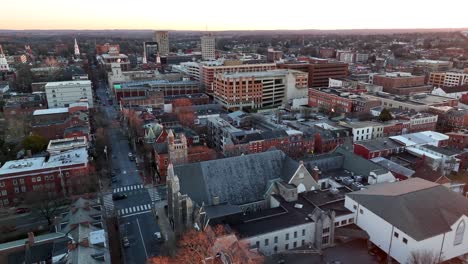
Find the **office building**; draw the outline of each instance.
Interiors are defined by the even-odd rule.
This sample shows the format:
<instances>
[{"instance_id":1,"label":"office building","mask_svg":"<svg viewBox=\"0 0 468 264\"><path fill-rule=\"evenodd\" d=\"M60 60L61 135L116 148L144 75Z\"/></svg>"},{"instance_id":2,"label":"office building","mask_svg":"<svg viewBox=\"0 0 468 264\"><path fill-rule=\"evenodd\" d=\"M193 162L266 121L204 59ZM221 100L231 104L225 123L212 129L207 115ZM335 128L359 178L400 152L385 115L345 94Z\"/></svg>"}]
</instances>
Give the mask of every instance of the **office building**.
<instances>
[{"instance_id":1,"label":"office building","mask_svg":"<svg viewBox=\"0 0 468 264\"><path fill-rule=\"evenodd\" d=\"M383 87L383 91L386 92L397 95L408 95L416 93L428 92L433 88L430 86L425 86L425 76L415 76L410 73L400 72L392 72L394 73L378 74L373 76L373 84L378 85Z\"/></svg>"},{"instance_id":2,"label":"office building","mask_svg":"<svg viewBox=\"0 0 468 264\"><path fill-rule=\"evenodd\" d=\"M159 49L159 52L161 56L167 56L169 53L169 38L168 31L156 31L155 34L155 40L158 45Z\"/></svg>"},{"instance_id":3,"label":"office building","mask_svg":"<svg viewBox=\"0 0 468 264\"><path fill-rule=\"evenodd\" d=\"M314 58L308 60L311 62L293 63L283 63L277 64L278 68L285 69L291 69L303 71L309 73L308 80L308 88L315 87L315 88L322 87L328 87L330 78L344 78L348 76L348 64L344 63L330 63L326 60L321 60Z\"/></svg>"},{"instance_id":4,"label":"office building","mask_svg":"<svg viewBox=\"0 0 468 264\"><path fill-rule=\"evenodd\" d=\"M143 63L156 63L159 53L159 47L157 42L144 42L143 47L144 45L144 52L143 59Z\"/></svg>"},{"instance_id":5,"label":"office building","mask_svg":"<svg viewBox=\"0 0 468 264\"><path fill-rule=\"evenodd\" d=\"M79 80L75 81L51 82L46 84L45 89L48 105L49 108L56 108L69 107L71 104L79 102L87 102L90 108L94 108L93 101L93 93L91 83L91 81L87 80Z\"/></svg>"},{"instance_id":6,"label":"office building","mask_svg":"<svg viewBox=\"0 0 468 264\"><path fill-rule=\"evenodd\" d=\"M201 44L202 60L211 61L209 60L214 60L216 59L215 50L215 37L211 35L201 36Z\"/></svg>"},{"instance_id":7,"label":"office building","mask_svg":"<svg viewBox=\"0 0 468 264\"><path fill-rule=\"evenodd\" d=\"M432 85L432 86L440 88L441 87L453 87L468 84L468 73L450 72L431 72L429 78L428 84Z\"/></svg>"},{"instance_id":8,"label":"office building","mask_svg":"<svg viewBox=\"0 0 468 264\"><path fill-rule=\"evenodd\" d=\"M231 73L218 73L215 77L213 84L213 92L215 100L225 108L235 110L245 108L252 108L250 109L277 107L288 102L288 100L307 96L307 74L299 71L287 70L269 70L271 71L257 72Z\"/></svg>"}]
</instances>

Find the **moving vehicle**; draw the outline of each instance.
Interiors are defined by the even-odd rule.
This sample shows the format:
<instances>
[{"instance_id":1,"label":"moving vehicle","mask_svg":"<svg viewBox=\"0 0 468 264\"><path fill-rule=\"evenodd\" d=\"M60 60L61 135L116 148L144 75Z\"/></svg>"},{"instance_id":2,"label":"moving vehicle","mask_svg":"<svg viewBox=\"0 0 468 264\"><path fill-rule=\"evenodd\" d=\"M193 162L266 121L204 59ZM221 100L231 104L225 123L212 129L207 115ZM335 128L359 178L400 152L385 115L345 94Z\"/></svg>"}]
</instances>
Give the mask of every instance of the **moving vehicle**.
<instances>
[{"instance_id":1,"label":"moving vehicle","mask_svg":"<svg viewBox=\"0 0 468 264\"><path fill-rule=\"evenodd\" d=\"M30 210L29 208L17 208L15 212L17 213L15 214L23 214L31 211Z\"/></svg>"},{"instance_id":2,"label":"moving vehicle","mask_svg":"<svg viewBox=\"0 0 468 264\"><path fill-rule=\"evenodd\" d=\"M123 246L126 248L130 246L130 245L129 241L127 237L123 237L122 242L123 242Z\"/></svg>"},{"instance_id":3,"label":"moving vehicle","mask_svg":"<svg viewBox=\"0 0 468 264\"><path fill-rule=\"evenodd\" d=\"M115 200L119 200L126 199L127 197L127 195L119 193L116 193L112 195L112 199Z\"/></svg>"}]
</instances>

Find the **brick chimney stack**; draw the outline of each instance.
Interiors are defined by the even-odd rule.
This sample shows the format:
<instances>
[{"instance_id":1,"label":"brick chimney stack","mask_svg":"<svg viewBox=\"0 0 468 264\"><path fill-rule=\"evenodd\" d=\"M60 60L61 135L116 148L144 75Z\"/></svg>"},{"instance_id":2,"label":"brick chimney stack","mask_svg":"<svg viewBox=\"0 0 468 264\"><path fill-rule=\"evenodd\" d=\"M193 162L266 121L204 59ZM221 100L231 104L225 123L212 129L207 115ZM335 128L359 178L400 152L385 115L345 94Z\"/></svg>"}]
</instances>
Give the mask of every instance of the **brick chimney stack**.
<instances>
[{"instance_id":1,"label":"brick chimney stack","mask_svg":"<svg viewBox=\"0 0 468 264\"><path fill-rule=\"evenodd\" d=\"M312 176L317 183L319 180L319 170L317 166L316 165L313 169Z\"/></svg>"}]
</instances>

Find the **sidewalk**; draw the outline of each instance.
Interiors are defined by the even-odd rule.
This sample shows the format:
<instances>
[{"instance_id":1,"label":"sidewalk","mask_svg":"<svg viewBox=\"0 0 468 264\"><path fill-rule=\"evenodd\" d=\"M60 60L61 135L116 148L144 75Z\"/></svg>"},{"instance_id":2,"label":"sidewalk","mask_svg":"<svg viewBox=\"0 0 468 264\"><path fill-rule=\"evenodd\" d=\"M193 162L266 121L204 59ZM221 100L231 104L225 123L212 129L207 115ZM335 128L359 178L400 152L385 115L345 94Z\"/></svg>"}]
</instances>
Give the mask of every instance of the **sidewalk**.
<instances>
[{"instance_id":1,"label":"sidewalk","mask_svg":"<svg viewBox=\"0 0 468 264\"><path fill-rule=\"evenodd\" d=\"M173 256L176 254L176 250L177 248L175 235L169 222L169 220L165 212L164 206L167 205L167 201L161 201L156 203L155 202L155 206L157 218L156 220L161 230L162 235L166 239L161 250L162 255Z\"/></svg>"}]
</instances>

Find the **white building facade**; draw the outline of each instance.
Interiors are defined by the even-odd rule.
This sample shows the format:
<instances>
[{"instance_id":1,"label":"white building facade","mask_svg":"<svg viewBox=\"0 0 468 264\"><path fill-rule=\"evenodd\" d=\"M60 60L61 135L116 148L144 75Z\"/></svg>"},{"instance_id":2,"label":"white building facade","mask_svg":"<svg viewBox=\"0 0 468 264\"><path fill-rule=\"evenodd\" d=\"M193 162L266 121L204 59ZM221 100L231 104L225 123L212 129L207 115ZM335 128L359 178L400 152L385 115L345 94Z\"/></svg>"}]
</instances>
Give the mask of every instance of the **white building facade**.
<instances>
[{"instance_id":1,"label":"white building facade","mask_svg":"<svg viewBox=\"0 0 468 264\"><path fill-rule=\"evenodd\" d=\"M74 103L79 102L87 102L90 108L94 107L92 86L91 81L87 80L77 80L73 81L55 82L50 82L45 85L46 96L49 108L56 108L67 107Z\"/></svg>"},{"instance_id":2,"label":"white building facade","mask_svg":"<svg viewBox=\"0 0 468 264\"><path fill-rule=\"evenodd\" d=\"M394 259L401 263L408 263L412 254L428 252L439 262L463 255L468 253L468 231L466 231L468 223L468 200L462 196L451 191L443 186L417 178L395 183L390 183L373 186L368 189L348 194L345 199L345 207L354 213L356 225L368 233L370 241L376 246L388 254ZM441 217L441 211L451 215L447 217ZM443 197L430 197L442 193ZM453 208L450 204L455 204L458 208ZM437 222L442 224L436 227ZM379 210L379 206L384 209Z\"/></svg>"}]
</instances>

